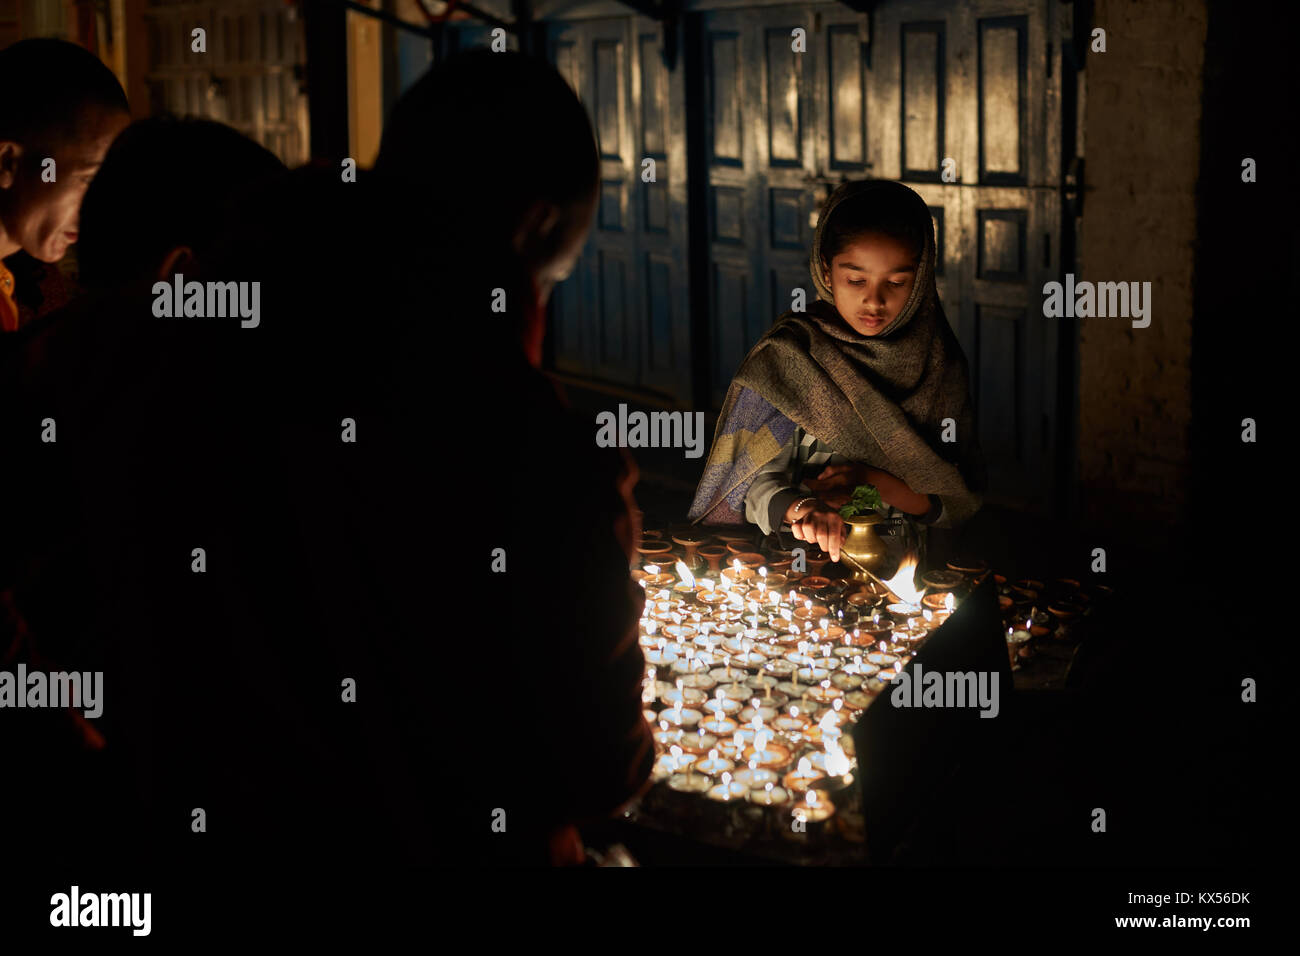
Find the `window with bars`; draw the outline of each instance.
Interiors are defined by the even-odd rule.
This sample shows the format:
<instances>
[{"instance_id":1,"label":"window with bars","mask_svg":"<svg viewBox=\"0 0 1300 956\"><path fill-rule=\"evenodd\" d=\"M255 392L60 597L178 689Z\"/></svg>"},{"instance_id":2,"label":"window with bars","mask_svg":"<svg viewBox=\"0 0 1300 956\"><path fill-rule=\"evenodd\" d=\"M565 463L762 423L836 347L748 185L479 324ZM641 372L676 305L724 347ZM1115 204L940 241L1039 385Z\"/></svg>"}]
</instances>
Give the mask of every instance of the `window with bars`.
<instances>
[{"instance_id":1,"label":"window with bars","mask_svg":"<svg viewBox=\"0 0 1300 956\"><path fill-rule=\"evenodd\" d=\"M301 17L295 7L278 0L254 0L199 3L170 0L149 0L146 11L148 44L146 80L152 114L165 111L182 116L200 116L227 123L265 146L291 167L309 159L308 105L303 83L306 54ZM193 50L193 30L205 30L206 52Z\"/></svg>"}]
</instances>

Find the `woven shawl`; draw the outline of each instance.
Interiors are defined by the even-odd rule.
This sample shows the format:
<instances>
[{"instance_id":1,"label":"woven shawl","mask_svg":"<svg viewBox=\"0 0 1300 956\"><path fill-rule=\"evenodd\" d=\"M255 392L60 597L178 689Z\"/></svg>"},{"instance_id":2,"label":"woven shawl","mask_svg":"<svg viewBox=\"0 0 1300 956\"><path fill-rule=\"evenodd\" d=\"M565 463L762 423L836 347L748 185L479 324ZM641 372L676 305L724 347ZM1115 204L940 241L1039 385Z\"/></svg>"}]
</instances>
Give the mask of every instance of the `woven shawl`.
<instances>
[{"instance_id":1,"label":"woven shawl","mask_svg":"<svg viewBox=\"0 0 1300 956\"><path fill-rule=\"evenodd\" d=\"M939 495L945 507L941 526L959 526L978 510L985 481L983 461L976 438L967 362L939 301L934 279L935 246L931 216L923 199L903 184L880 180L845 183L828 198L821 211L809 265L819 298L804 312L785 312L748 352L724 399L710 453L689 514L691 521L722 525L744 524L744 497L758 472L778 455L798 425L852 461L878 467L902 479L914 492ZM864 202L902 191L925 238L912 292L895 320L875 336L861 336L840 317L822 273L820 251L826 225L845 201ZM941 441L945 419L955 421L955 442Z\"/></svg>"}]
</instances>

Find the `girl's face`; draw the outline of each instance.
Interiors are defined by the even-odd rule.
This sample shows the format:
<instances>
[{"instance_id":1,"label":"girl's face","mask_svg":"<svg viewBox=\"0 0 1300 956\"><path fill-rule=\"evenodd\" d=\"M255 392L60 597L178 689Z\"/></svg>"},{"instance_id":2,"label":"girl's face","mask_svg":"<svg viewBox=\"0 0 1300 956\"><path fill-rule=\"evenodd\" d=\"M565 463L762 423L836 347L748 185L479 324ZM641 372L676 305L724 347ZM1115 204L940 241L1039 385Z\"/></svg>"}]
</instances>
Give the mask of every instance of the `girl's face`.
<instances>
[{"instance_id":1,"label":"girl's face","mask_svg":"<svg viewBox=\"0 0 1300 956\"><path fill-rule=\"evenodd\" d=\"M919 253L902 240L877 233L868 233L856 238L832 259L830 272L823 277L832 291L834 305L845 322L862 336L874 336L889 326L899 314L910 296L915 280Z\"/></svg>"}]
</instances>

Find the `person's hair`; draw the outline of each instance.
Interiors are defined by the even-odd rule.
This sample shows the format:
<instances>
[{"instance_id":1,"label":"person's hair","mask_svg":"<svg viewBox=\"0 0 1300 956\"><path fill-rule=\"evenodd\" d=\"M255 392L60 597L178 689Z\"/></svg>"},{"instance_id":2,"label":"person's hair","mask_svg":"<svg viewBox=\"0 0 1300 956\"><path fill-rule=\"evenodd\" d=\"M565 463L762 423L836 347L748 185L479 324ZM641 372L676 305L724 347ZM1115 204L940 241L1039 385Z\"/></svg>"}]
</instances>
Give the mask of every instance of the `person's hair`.
<instances>
[{"instance_id":1,"label":"person's hair","mask_svg":"<svg viewBox=\"0 0 1300 956\"><path fill-rule=\"evenodd\" d=\"M128 112L127 97L113 72L93 54L75 43L49 38L32 38L17 42L0 51L0 140L45 146L74 137L84 109L97 107L110 111Z\"/></svg>"},{"instance_id":2,"label":"person's hair","mask_svg":"<svg viewBox=\"0 0 1300 956\"><path fill-rule=\"evenodd\" d=\"M909 246L918 260L925 247L924 229L929 227L928 213L923 217L924 207L917 197L891 189L877 192L869 191L844 201L834 209L824 231L820 246L820 252L825 269L829 270L836 255L866 234L881 234L897 240Z\"/></svg>"},{"instance_id":3,"label":"person's hair","mask_svg":"<svg viewBox=\"0 0 1300 956\"><path fill-rule=\"evenodd\" d=\"M201 261L221 229L226 206L238 190L286 171L283 163L268 150L229 126L211 120L164 116L140 120L127 127L113 142L85 196L81 208L79 262L82 283L89 288L104 288L151 276L171 249L186 245Z\"/></svg>"},{"instance_id":4,"label":"person's hair","mask_svg":"<svg viewBox=\"0 0 1300 956\"><path fill-rule=\"evenodd\" d=\"M513 52L496 53L480 49L455 54L429 71L400 98L387 123L375 169L378 176L401 189L407 216L418 215L426 227L443 228L448 220L481 236L486 243L502 246L532 201L547 200L564 210L593 196L600 176L596 141L585 108L560 74L546 61Z\"/></svg>"}]
</instances>

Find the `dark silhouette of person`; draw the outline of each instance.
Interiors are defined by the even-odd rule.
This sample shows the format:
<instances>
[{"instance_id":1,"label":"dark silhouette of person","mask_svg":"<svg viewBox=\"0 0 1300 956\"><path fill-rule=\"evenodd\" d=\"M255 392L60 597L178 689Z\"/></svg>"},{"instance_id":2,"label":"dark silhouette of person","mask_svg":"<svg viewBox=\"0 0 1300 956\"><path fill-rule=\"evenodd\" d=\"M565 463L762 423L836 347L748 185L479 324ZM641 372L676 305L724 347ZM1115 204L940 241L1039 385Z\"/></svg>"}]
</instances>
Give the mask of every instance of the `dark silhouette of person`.
<instances>
[{"instance_id":1,"label":"dark silhouette of person","mask_svg":"<svg viewBox=\"0 0 1300 956\"><path fill-rule=\"evenodd\" d=\"M467 859L483 862L543 863L578 862L583 856L577 825L613 813L645 788L654 748L639 702L644 661L636 640L642 594L627 574L636 530L631 492L637 474L629 456L595 446L594 426L573 416L554 383L540 371L546 303L555 284L573 271L598 201L599 162L594 135L579 99L550 64L521 55L470 51L436 66L401 98L387 124L375 173L390 215L414 227L420 240L403 245L403 352L429 364L413 406L427 409L421 431L443 453L430 503L450 569L442 575L439 649L445 702L468 718L456 741L470 763L455 779L443 812L459 815Z\"/></svg>"}]
</instances>

